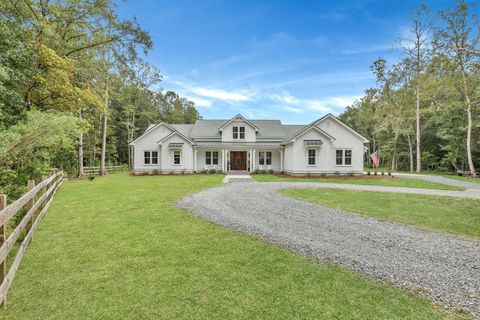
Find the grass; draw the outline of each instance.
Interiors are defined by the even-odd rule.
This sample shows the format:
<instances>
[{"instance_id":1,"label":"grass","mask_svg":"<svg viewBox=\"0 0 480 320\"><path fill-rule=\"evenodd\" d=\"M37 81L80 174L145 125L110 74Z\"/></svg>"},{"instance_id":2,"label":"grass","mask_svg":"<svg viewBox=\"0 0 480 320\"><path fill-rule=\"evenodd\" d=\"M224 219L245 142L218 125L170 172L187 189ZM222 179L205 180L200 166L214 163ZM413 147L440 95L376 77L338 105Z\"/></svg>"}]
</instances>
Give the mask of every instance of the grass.
<instances>
[{"instance_id":1,"label":"grass","mask_svg":"<svg viewBox=\"0 0 480 320\"><path fill-rule=\"evenodd\" d=\"M7 319L344 319L456 319L455 315L433 307L427 299L408 292L364 279L344 269L317 263L261 240L223 228L195 217L175 207L175 201L186 194L220 184L222 179L220 175L135 177L124 174L115 174L92 181L72 181L63 185L49 211L39 227L22 263L9 293L6 311L0 311L0 318Z\"/></svg>"},{"instance_id":2,"label":"grass","mask_svg":"<svg viewBox=\"0 0 480 320\"><path fill-rule=\"evenodd\" d=\"M452 174L448 175L449 174L441 174L442 177L453 179L467 182L476 183L480 184L480 178L475 178L460 176Z\"/></svg>"},{"instance_id":3,"label":"grass","mask_svg":"<svg viewBox=\"0 0 480 320\"><path fill-rule=\"evenodd\" d=\"M252 176L257 182L309 182L334 183L364 185L375 185L384 186L403 187L422 188L444 190L465 190L462 188L428 181L418 180L419 179L401 178L397 177L393 178L376 179L370 178L328 178L314 177L310 178L296 177L285 177L269 174L257 174Z\"/></svg>"},{"instance_id":4,"label":"grass","mask_svg":"<svg viewBox=\"0 0 480 320\"><path fill-rule=\"evenodd\" d=\"M284 189L280 192L286 195L305 200L328 207L340 209L385 220L393 221L412 225L426 229L440 231L458 235L480 238L480 215L478 209L480 205L480 200L449 197L377 192L340 190L336 189Z\"/></svg>"}]
</instances>

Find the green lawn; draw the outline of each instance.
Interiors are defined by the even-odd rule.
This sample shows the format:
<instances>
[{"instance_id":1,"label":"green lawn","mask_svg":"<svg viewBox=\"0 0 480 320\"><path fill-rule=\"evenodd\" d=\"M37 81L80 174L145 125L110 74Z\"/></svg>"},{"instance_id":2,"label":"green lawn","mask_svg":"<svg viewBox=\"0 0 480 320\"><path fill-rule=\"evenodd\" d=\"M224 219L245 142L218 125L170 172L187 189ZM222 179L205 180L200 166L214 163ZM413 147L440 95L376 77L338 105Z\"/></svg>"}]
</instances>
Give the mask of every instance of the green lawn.
<instances>
[{"instance_id":1,"label":"green lawn","mask_svg":"<svg viewBox=\"0 0 480 320\"><path fill-rule=\"evenodd\" d=\"M467 182L476 183L480 184L480 178L473 178L460 176L451 174L452 175L442 174L443 177L453 179Z\"/></svg>"},{"instance_id":2,"label":"green lawn","mask_svg":"<svg viewBox=\"0 0 480 320\"><path fill-rule=\"evenodd\" d=\"M319 178L311 177L313 178L291 177L281 177L271 174L256 174L251 176L258 182L309 182L332 183L368 185L392 186L397 187L408 187L421 188L445 190L465 190L461 188L438 183L437 183L415 179L394 177L396 178L375 179L361 178Z\"/></svg>"},{"instance_id":3,"label":"green lawn","mask_svg":"<svg viewBox=\"0 0 480 320\"><path fill-rule=\"evenodd\" d=\"M454 234L480 238L480 200L449 197L420 195L364 191L356 191L332 189L284 189L280 191L286 195L298 198L329 207L342 209L351 212L375 217L380 219L394 221L414 225L422 228L447 232Z\"/></svg>"},{"instance_id":4,"label":"green lawn","mask_svg":"<svg viewBox=\"0 0 480 320\"><path fill-rule=\"evenodd\" d=\"M222 228L193 216L175 207L175 201L186 194L220 184L223 176L215 175L183 176L152 176L136 177L125 174L115 174L92 181L72 181L64 184L47 215L40 225L21 265L8 297L7 311L0 311L1 319L224 319L455 319L454 315L445 313L424 298L402 290L366 280L346 270L313 262L308 259L253 237Z\"/></svg>"}]
</instances>

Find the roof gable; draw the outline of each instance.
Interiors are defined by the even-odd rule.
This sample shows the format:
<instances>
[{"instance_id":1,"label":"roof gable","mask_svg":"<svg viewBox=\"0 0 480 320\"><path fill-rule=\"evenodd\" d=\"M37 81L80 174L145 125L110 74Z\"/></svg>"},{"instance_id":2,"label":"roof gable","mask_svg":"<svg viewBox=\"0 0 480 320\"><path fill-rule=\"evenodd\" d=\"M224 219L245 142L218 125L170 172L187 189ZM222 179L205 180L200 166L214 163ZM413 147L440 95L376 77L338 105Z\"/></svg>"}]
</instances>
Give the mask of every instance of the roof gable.
<instances>
[{"instance_id":1,"label":"roof gable","mask_svg":"<svg viewBox=\"0 0 480 320\"><path fill-rule=\"evenodd\" d=\"M352 133L359 138L363 140L364 143L368 143L370 141L369 140L356 131L336 117L330 113L315 121L314 124L317 125L322 122L323 122L327 119L331 119L344 128Z\"/></svg>"},{"instance_id":2,"label":"roof gable","mask_svg":"<svg viewBox=\"0 0 480 320\"><path fill-rule=\"evenodd\" d=\"M293 136L289 137L283 141L283 144L293 141L297 138L311 130L314 130L326 137L331 141L334 141L335 139L334 137L320 128L318 127L313 123L312 124L305 126L295 133L294 132Z\"/></svg>"},{"instance_id":3,"label":"roof gable","mask_svg":"<svg viewBox=\"0 0 480 320\"><path fill-rule=\"evenodd\" d=\"M149 125L142 135L141 135L131 142L130 141L130 145L132 145L136 142L140 140L144 137L155 131L157 129L161 127L161 126L165 126L167 128L171 131L175 131L176 130L166 123L163 122L156 125Z\"/></svg>"},{"instance_id":4,"label":"roof gable","mask_svg":"<svg viewBox=\"0 0 480 320\"><path fill-rule=\"evenodd\" d=\"M238 114L222 125L218 130L221 131L227 126L234 121L237 121L242 120L258 132L258 127L248 120L241 115L239 114Z\"/></svg>"}]
</instances>

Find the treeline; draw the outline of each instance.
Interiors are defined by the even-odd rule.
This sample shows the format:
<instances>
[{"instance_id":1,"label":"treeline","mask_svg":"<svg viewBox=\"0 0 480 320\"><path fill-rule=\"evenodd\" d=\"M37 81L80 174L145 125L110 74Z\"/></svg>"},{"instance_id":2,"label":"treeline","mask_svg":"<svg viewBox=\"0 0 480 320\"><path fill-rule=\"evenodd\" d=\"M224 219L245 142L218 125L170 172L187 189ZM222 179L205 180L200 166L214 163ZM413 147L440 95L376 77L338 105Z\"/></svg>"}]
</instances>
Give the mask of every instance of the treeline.
<instances>
[{"instance_id":1,"label":"treeline","mask_svg":"<svg viewBox=\"0 0 480 320\"><path fill-rule=\"evenodd\" d=\"M423 5L412 15L410 29L406 39L399 39L398 48L402 54L398 62L392 64L382 58L373 62L371 69L377 80L376 87L368 89L363 97L347 108L340 118L370 139L370 152L379 150L382 166L388 166L393 170L406 170L419 172L429 170L455 171L475 175L480 163L480 118L479 114L480 92L480 25L475 13L478 9L474 3L469 5L459 0L455 5L438 12L430 12L429 8Z\"/></svg>"},{"instance_id":2,"label":"treeline","mask_svg":"<svg viewBox=\"0 0 480 320\"><path fill-rule=\"evenodd\" d=\"M108 0L66 0L52 1L30 0L5 0L0 2L0 193L9 193L11 200L24 191L27 179L39 179L52 168L62 168L70 173L82 175L82 165L104 167L109 164L128 163L128 144L151 123L166 121L173 123L192 123L200 116L192 102L171 91L167 92L157 89L162 78L160 71L142 59L153 46L150 36L135 20L122 20L117 16L115 2Z\"/></svg>"}]
</instances>

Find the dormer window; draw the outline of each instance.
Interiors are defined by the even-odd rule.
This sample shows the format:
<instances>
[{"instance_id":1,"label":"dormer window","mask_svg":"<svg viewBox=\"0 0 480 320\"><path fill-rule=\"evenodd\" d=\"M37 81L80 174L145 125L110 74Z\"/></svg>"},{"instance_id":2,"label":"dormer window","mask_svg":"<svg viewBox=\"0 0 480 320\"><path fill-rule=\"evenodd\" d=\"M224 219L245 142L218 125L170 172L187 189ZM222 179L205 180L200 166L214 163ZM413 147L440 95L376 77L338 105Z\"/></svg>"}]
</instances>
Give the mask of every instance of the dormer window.
<instances>
[{"instance_id":1,"label":"dormer window","mask_svg":"<svg viewBox=\"0 0 480 320\"><path fill-rule=\"evenodd\" d=\"M232 126L232 131L233 135L232 138L235 139L245 139L245 128L244 126L238 127L239 126L234 126L233 128Z\"/></svg>"}]
</instances>

